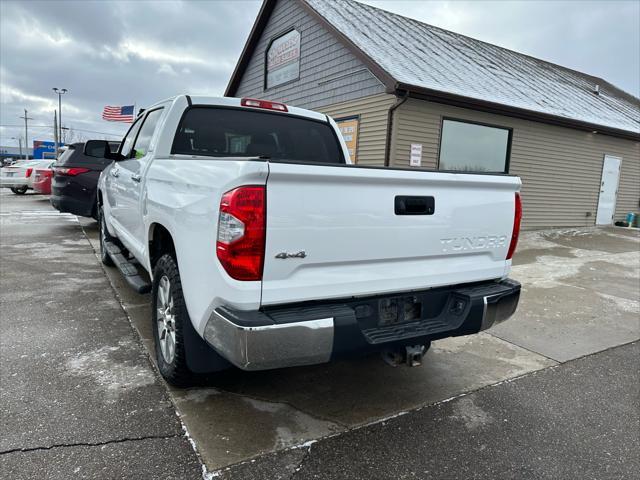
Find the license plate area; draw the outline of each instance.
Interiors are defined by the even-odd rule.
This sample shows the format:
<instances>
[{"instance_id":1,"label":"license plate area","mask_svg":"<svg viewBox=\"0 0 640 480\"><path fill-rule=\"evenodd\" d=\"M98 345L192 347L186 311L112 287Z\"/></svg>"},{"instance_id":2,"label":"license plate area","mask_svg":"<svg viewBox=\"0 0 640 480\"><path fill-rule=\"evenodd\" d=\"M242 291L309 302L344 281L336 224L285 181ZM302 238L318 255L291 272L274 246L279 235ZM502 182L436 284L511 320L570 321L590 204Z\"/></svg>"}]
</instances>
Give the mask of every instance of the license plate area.
<instances>
[{"instance_id":1,"label":"license plate area","mask_svg":"<svg viewBox=\"0 0 640 480\"><path fill-rule=\"evenodd\" d=\"M423 312L422 303L418 297L413 295L409 296L397 297L380 299L378 302L378 326L384 326L393 325L420 320L423 316Z\"/></svg>"}]
</instances>

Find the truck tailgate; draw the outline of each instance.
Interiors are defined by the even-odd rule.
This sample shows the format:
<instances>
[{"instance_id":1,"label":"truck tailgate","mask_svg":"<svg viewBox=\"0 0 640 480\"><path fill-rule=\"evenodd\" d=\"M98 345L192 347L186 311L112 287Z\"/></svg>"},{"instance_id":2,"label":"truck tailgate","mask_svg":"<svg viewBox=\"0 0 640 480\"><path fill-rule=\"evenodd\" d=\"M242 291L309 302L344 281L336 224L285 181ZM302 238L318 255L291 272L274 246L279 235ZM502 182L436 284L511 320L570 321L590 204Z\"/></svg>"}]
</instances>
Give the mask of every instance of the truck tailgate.
<instances>
[{"instance_id":1,"label":"truck tailgate","mask_svg":"<svg viewBox=\"0 0 640 480\"><path fill-rule=\"evenodd\" d=\"M514 193L520 189L520 179L512 176L471 174L279 163L270 163L267 183L267 230L261 304L266 305L397 292L500 278L506 275L510 262L505 260L511 239L514 217Z\"/></svg>"}]
</instances>

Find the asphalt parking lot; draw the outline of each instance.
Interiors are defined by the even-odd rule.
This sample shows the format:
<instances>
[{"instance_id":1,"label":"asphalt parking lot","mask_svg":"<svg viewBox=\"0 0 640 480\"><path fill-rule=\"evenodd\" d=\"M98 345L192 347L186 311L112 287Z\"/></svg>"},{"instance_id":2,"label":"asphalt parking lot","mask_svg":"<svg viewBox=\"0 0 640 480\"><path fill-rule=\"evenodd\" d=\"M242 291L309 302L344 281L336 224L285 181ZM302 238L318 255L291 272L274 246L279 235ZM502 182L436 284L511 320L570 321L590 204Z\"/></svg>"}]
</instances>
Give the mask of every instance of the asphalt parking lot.
<instances>
[{"instance_id":1,"label":"asphalt parking lot","mask_svg":"<svg viewBox=\"0 0 640 480\"><path fill-rule=\"evenodd\" d=\"M514 318L487 333L436 342L419 368L391 368L377 357L268 372L230 372L198 388L179 390L167 387L154 370L149 355L151 340L148 299L129 290L115 270L103 269L96 256L98 230L94 221L56 213L44 197L0 192L0 267L2 308L0 350L2 365L0 471L5 478L198 478L204 476L234 479L389 478L632 478L640 468L640 376L640 238L637 231L622 229L571 229L523 233L512 276L524 284L520 309Z\"/></svg>"}]
</instances>

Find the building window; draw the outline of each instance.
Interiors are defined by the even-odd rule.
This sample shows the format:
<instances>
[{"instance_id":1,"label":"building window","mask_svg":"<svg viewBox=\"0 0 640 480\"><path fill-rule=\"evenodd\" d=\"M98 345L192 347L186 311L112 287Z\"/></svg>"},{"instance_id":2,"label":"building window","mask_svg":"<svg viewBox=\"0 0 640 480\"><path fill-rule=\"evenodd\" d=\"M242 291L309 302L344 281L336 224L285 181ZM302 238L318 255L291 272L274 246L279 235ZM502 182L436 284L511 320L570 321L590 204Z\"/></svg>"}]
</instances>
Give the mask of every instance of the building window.
<instances>
[{"instance_id":1,"label":"building window","mask_svg":"<svg viewBox=\"0 0 640 480\"><path fill-rule=\"evenodd\" d=\"M445 118L442 124L439 159L439 170L478 172L508 173L511 142L511 129Z\"/></svg>"},{"instance_id":2,"label":"building window","mask_svg":"<svg viewBox=\"0 0 640 480\"><path fill-rule=\"evenodd\" d=\"M265 71L265 88L268 89L298 79L300 71L300 33L294 29L272 40L266 52Z\"/></svg>"}]
</instances>

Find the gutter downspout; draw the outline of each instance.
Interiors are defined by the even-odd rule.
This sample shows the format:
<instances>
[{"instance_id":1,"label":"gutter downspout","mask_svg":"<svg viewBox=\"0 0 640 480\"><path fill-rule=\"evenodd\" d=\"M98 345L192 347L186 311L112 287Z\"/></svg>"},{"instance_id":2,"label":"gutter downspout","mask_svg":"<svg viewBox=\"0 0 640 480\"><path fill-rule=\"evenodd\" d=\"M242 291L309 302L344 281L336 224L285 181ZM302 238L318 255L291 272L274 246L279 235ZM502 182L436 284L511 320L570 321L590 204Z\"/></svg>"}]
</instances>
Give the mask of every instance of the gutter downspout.
<instances>
[{"instance_id":1,"label":"gutter downspout","mask_svg":"<svg viewBox=\"0 0 640 480\"><path fill-rule=\"evenodd\" d=\"M409 96L409 92L405 91L402 97L398 94L400 93L396 91L396 95L397 99L395 103L388 109L387 128L385 150L384 166L389 168L390 164L391 136L392 135L393 119L395 110L399 107L404 103L405 103Z\"/></svg>"}]
</instances>

